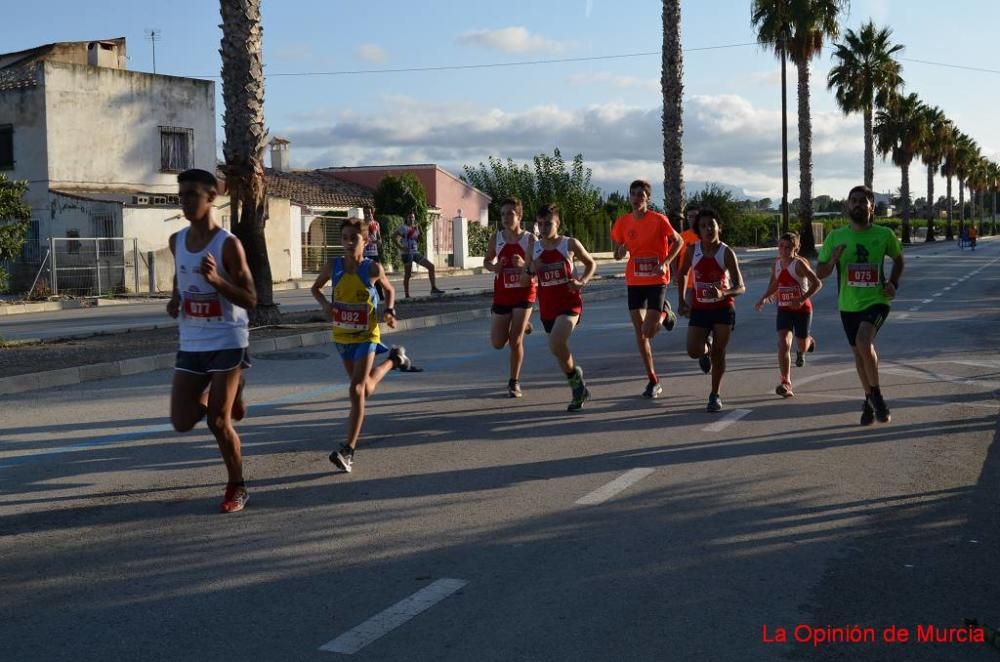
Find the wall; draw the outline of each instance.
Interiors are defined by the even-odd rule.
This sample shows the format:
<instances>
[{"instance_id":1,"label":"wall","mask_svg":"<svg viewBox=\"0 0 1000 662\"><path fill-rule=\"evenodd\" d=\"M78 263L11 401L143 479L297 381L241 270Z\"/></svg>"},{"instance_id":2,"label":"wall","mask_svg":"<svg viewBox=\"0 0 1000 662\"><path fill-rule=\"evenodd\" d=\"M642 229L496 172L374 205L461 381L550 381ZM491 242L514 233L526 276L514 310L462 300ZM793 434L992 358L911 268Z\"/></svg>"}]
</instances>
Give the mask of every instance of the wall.
<instances>
[{"instance_id":1,"label":"wall","mask_svg":"<svg viewBox=\"0 0 1000 662\"><path fill-rule=\"evenodd\" d=\"M140 272L140 291L148 291L148 253L152 251L155 269L156 290L170 292L174 271L173 257L169 251L169 236L189 225L179 208L149 207L137 207L126 205L123 212L123 236L128 238L137 237L142 268ZM273 283L301 277L301 251L300 220L292 221L289 200L280 198L269 198L269 216L265 231ZM215 202L215 221L231 231L229 197L220 195Z\"/></svg>"},{"instance_id":2,"label":"wall","mask_svg":"<svg viewBox=\"0 0 1000 662\"><path fill-rule=\"evenodd\" d=\"M30 186L25 200L32 208L32 217L40 221L41 236L48 236L43 216L48 207L46 140L45 90L40 86L0 91L0 124L13 125L13 136L15 169L2 171L11 179L28 181Z\"/></svg>"},{"instance_id":3,"label":"wall","mask_svg":"<svg viewBox=\"0 0 1000 662\"><path fill-rule=\"evenodd\" d=\"M48 176L52 188L132 188L145 191L175 193L176 173L160 173L160 126L189 128L194 130L194 166L214 172L216 164L215 112L214 82L113 69L47 62L43 65L48 144Z\"/></svg>"}]
</instances>

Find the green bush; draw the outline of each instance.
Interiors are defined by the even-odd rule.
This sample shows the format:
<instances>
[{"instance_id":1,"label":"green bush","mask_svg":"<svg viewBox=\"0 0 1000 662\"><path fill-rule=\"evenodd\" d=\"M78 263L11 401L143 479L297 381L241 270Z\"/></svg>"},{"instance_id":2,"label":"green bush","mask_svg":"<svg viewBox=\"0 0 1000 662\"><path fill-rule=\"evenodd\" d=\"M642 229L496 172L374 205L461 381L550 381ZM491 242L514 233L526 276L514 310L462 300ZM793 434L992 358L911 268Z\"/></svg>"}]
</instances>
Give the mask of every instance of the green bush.
<instances>
[{"instance_id":1,"label":"green bush","mask_svg":"<svg viewBox=\"0 0 1000 662\"><path fill-rule=\"evenodd\" d=\"M774 236L778 222L774 214L753 212L736 212L733 218L727 223L723 224L721 237L728 245L749 247L773 245L775 240Z\"/></svg>"},{"instance_id":2,"label":"green bush","mask_svg":"<svg viewBox=\"0 0 1000 662\"><path fill-rule=\"evenodd\" d=\"M400 227L404 225L405 221L402 216L387 214L378 216L382 238L380 250L380 257L383 264L389 266L395 271L399 271L402 267L402 261L398 250L396 244L395 238Z\"/></svg>"},{"instance_id":3,"label":"green bush","mask_svg":"<svg viewBox=\"0 0 1000 662\"><path fill-rule=\"evenodd\" d=\"M470 221L467 226L467 231L469 250L469 256L485 256L488 250L489 242L495 232L490 226L483 226L474 221Z\"/></svg>"}]
</instances>

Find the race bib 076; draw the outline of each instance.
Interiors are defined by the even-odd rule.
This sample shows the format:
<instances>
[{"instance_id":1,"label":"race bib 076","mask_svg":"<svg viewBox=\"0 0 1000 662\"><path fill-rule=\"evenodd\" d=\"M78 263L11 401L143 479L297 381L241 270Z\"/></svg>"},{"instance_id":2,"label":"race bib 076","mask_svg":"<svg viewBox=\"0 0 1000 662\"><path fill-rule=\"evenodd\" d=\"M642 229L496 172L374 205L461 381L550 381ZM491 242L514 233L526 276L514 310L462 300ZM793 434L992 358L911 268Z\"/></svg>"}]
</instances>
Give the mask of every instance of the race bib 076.
<instances>
[{"instance_id":1,"label":"race bib 076","mask_svg":"<svg viewBox=\"0 0 1000 662\"><path fill-rule=\"evenodd\" d=\"M552 263L543 265L538 271L539 286L546 287L560 285L568 283L568 275L564 263Z\"/></svg>"}]
</instances>

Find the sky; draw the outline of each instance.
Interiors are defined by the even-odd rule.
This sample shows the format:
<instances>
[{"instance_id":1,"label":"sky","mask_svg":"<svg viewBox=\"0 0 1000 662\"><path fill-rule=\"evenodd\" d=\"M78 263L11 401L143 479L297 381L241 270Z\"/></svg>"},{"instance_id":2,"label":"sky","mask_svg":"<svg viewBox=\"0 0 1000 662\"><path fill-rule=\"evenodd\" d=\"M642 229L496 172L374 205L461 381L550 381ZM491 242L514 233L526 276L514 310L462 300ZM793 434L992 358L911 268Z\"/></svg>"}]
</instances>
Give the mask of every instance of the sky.
<instances>
[{"instance_id":1,"label":"sky","mask_svg":"<svg viewBox=\"0 0 1000 662\"><path fill-rule=\"evenodd\" d=\"M523 161L558 147L567 159L580 152L603 191L624 190L633 178L663 183L660 119L661 6L649 0L511 0L506 1L264 0L265 118L271 134L291 140L291 165L302 168L435 162L456 174L493 156ZM750 198L781 198L780 67L774 55L758 45L750 22L750 0L690 0L682 2L682 42L684 49L684 180L712 181L743 189ZM1000 2L989 0L853 0L841 26L856 29L869 19L892 29L894 42L906 45L902 57L905 90L938 107L981 146L985 156L1000 161L1000 124L994 120L1000 103L1000 77L993 32L1000 23ZM144 37L149 29L158 29L157 73L216 79L219 154L223 142L218 3L213 0L88 0L43 0L11 6L0 24L0 50L10 52L52 42L126 36L131 70L152 71L152 43ZM840 198L863 177L862 117L842 115L826 85L831 48L812 63L814 194ZM790 199L799 196L795 68L788 66ZM593 57L605 59L454 70L377 72L381 70L478 65ZM900 169L877 159L874 184L879 193L899 188ZM910 172L914 198L926 195L926 167L916 162ZM937 179L934 197L944 194L943 180Z\"/></svg>"}]
</instances>

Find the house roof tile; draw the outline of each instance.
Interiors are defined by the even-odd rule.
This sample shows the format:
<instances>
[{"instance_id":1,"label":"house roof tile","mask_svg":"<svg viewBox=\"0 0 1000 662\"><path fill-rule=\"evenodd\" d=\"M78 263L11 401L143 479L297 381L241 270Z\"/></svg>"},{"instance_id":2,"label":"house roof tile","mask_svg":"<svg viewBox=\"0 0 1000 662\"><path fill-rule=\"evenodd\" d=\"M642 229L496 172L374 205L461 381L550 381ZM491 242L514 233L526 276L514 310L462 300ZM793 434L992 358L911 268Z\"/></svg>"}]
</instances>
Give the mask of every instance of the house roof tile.
<instances>
[{"instance_id":1,"label":"house roof tile","mask_svg":"<svg viewBox=\"0 0 1000 662\"><path fill-rule=\"evenodd\" d=\"M268 168L265 172L267 180L268 193L274 196L288 198L294 203L315 207L360 207L373 204L373 191L363 186L345 181L328 174L315 171L278 171Z\"/></svg>"}]
</instances>

